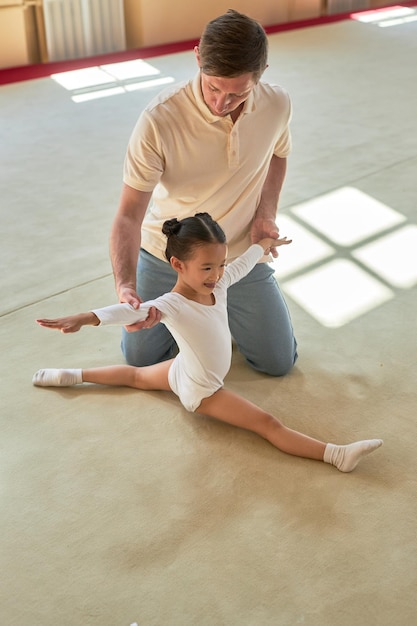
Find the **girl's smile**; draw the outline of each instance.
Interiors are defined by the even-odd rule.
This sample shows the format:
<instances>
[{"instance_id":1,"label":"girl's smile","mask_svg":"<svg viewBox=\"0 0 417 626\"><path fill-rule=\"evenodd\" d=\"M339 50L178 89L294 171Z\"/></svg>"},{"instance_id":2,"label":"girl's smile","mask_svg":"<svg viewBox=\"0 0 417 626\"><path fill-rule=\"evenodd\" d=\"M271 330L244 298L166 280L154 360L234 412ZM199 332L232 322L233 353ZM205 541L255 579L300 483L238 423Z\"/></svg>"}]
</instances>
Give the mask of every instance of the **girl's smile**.
<instances>
[{"instance_id":1,"label":"girl's smile","mask_svg":"<svg viewBox=\"0 0 417 626\"><path fill-rule=\"evenodd\" d=\"M227 247L226 244L216 243L210 243L197 246L189 259L185 261L181 261L173 257L171 260L171 264L178 274L178 279L173 291L180 293L186 298L200 302L204 304L214 304L211 295L217 283L223 275L226 264Z\"/></svg>"}]
</instances>

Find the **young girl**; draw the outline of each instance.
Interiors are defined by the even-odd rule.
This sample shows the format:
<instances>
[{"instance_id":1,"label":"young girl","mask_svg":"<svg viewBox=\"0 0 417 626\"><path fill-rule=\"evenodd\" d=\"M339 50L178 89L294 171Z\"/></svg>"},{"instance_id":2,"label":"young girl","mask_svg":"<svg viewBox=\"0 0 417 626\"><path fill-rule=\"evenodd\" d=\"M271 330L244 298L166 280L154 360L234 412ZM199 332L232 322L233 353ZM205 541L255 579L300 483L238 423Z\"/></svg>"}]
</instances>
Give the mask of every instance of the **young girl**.
<instances>
[{"instance_id":1,"label":"young girl","mask_svg":"<svg viewBox=\"0 0 417 626\"><path fill-rule=\"evenodd\" d=\"M291 243L288 239L264 239L253 245L230 265L226 266L227 248L225 234L217 223L206 213L200 213L191 218L166 220L162 231L167 237L166 258L177 273L177 281L172 291L140 305L138 311L127 304L120 304L54 320L44 319L36 320L40 325L67 333L76 332L84 325L129 324L146 319L150 308L155 307L161 314L161 320L173 335L179 347L179 353L174 359L143 367L124 365L87 369L41 369L33 376L33 384L39 386L70 386L86 382L91 383L131 387L144 390L173 390L187 410L200 413L257 433L279 449L289 454L330 463L343 472L351 472L363 456L377 449L383 442L379 439L360 441L346 445L327 444L284 426L276 417L222 386L231 363L232 345L227 316L227 288L247 274L261 258L273 248Z\"/></svg>"}]
</instances>

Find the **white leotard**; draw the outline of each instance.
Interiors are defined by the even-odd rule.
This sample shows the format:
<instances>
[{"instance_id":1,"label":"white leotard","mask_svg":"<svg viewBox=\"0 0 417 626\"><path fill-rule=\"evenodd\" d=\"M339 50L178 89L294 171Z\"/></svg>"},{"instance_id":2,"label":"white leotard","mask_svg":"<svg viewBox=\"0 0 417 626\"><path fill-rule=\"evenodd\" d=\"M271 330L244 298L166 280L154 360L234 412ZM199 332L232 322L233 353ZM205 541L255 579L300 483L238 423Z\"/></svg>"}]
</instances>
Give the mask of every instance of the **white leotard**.
<instances>
[{"instance_id":1,"label":"white leotard","mask_svg":"<svg viewBox=\"0 0 417 626\"><path fill-rule=\"evenodd\" d=\"M170 292L150 301L141 304L138 310L127 304L120 304L93 310L102 325L116 324L125 325L146 319L150 307L156 307L161 313L161 321L168 329L176 340L179 351L170 368L168 376L171 389L177 394L185 408L190 411L195 411L203 399L212 395L223 386L223 381L230 367L232 354L231 339L227 314L227 288L237 282L247 274L264 254L263 248L255 243L242 255L225 268L224 274L214 289L214 305L204 305L186 298L178 293Z\"/></svg>"}]
</instances>

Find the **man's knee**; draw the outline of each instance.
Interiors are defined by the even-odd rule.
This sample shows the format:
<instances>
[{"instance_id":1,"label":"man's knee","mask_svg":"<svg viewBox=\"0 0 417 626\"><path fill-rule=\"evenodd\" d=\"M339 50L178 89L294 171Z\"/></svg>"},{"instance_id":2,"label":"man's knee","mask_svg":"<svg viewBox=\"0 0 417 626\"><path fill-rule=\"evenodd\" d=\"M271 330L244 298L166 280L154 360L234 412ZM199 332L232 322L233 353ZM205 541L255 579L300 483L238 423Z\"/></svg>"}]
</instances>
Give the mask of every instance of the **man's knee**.
<instances>
[{"instance_id":1,"label":"man's knee","mask_svg":"<svg viewBox=\"0 0 417 626\"><path fill-rule=\"evenodd\" d=\"M121 344L121 349L127 363L136 367L142 367L151 365L173 358L177 353L177 347L171 335L167 332L163 335L157 332L152 332L153 329L138 331L134 333L129 333L123 329Z\"/></svg>"},{"instance_id":2,"label":"man's knee","mask_svg":"<svg viewBox=\"0 0 417 626\"><path fill-rule=\"evenodd\" d=\"M129 338L129 334L126 336L123 332L121 343L121 349L125 359L128 364L133 366L140 367L144 365L140 356L140 352L136 343L137 342L132 342L131 338Z\"/></svg>"},{"instance_id":3,"label":"man's knee","mask_svg":"<svg viewBox=\"0 0 417 626\"><path fill-rule=\"evenodd\" d=\"M294 351L286 354L268 354L267 358L263 359L256 363L252 362L248 359L248 363L256 370L258 371L274 377L281 377L287 375L293 368L298 357L296 349L294 347Z\"/></svg>"}]
</instances>

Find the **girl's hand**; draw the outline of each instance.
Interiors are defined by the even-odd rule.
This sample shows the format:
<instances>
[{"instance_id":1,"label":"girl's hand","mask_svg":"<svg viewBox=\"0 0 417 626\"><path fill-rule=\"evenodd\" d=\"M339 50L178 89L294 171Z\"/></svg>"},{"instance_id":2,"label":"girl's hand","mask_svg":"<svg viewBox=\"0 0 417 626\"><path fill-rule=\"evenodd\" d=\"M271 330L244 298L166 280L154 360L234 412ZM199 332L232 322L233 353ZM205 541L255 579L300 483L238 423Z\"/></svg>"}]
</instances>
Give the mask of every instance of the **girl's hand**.
<instances>
[{"instance_id":1,"label":"girl's hand","mask_svg":"<svg viewBox=\"0 0 417 626\"><path fill-rule=\"evenodd\" d=\"M40 319L36 320L39 325L47 328L59 330L64 334L77 332L85 325L99 325L99 321L97 317L94 313L90 312L56 319Z\"/></svg>"},{"instance_id":2,"label":"girl's hand","mask_svg":"<svg viewBox=\"0 0 417 626\"><path fill-rule=\"evenodd\" d=\"M265 255L272 253L275 259L278 255L278 252L276 250L277 247L290 244L293 240L289 240L286 236L285 237L275 239L271 238L265 238L261 240L257 243L264 248Z\"/></svg>"}]
</instances>

